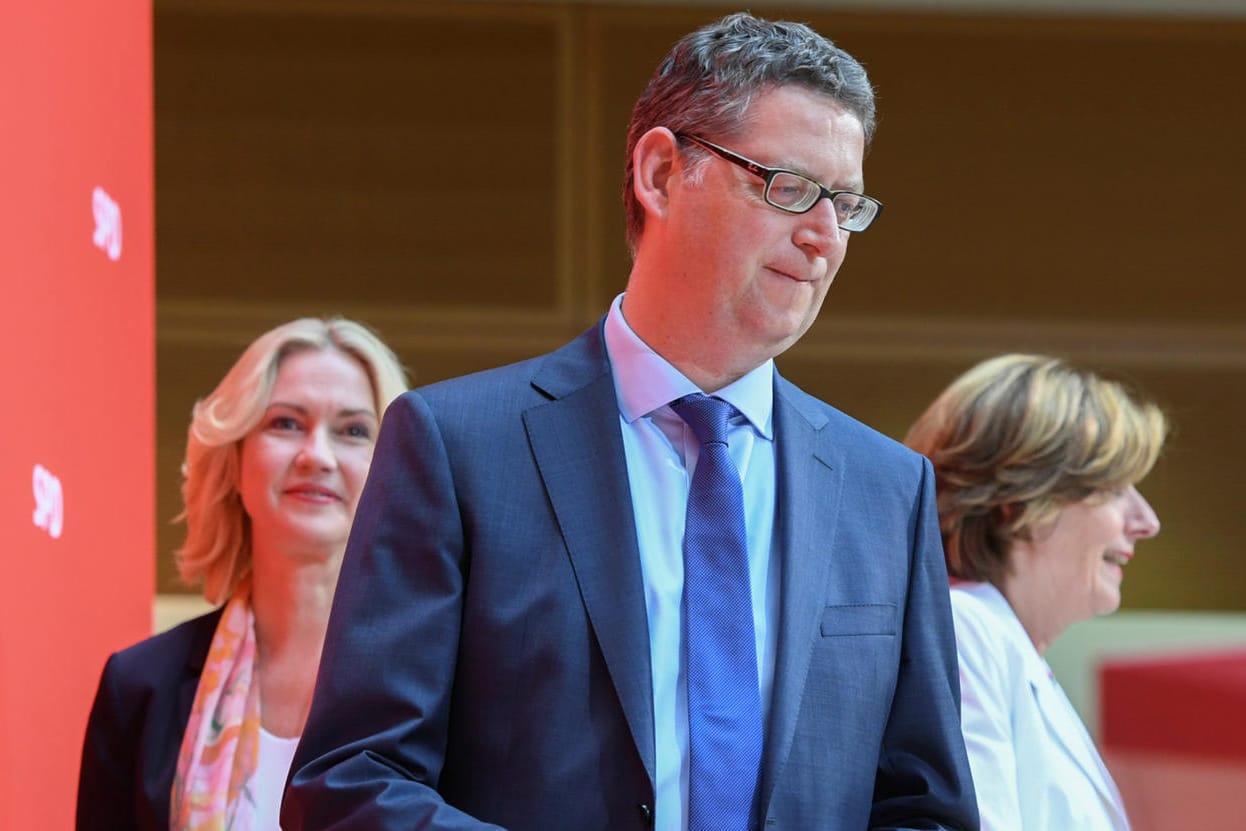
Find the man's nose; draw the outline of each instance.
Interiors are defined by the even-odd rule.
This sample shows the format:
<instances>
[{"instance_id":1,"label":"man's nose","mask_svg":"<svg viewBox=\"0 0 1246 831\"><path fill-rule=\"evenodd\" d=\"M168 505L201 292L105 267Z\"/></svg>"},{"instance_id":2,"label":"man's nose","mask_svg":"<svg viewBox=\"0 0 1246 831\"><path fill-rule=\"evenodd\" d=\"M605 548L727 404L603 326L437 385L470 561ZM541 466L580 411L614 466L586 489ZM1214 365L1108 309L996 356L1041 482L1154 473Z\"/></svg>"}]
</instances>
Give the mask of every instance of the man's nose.
<instances>
[{"instance_id":1,"label":"man's nose","mask_svg":"<svg viewBox=\"0 0 1246 831\"><path fill-rule=\"evenodd\" d=\"M820 257L827 258L837 245L845 244L849 233L839 228L839 218L832 199L823 197L809 211L799 216L800 224L793 237L795 244Z\"/></svg>"}]
</instances>

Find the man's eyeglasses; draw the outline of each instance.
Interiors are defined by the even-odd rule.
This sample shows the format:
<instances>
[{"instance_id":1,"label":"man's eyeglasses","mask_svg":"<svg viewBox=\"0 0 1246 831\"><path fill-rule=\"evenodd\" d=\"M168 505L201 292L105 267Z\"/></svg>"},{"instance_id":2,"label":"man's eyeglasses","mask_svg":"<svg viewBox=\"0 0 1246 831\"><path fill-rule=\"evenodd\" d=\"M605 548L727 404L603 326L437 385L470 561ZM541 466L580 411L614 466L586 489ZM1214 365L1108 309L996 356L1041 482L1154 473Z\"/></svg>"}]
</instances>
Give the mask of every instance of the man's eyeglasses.
<instances>
[{"instance_id":1,"label":"man's eyeglasses","mask_svg":"<svg viewBox=\"0 0 1246 831\"><path fill-rule=\"evenodd\" d=\"M851 191L831 190L814 180L796 172L778 168L769 168L697 136L685 133L675 133L677 139L691 142L746 170L764 181L763 197L767 204L789 213L800 214L808 212L823 198L830 199L837 215L837 224L841 229L853 232L864 231L882 211L883 204L874 198Z\"/></svg>"}]
</instances>

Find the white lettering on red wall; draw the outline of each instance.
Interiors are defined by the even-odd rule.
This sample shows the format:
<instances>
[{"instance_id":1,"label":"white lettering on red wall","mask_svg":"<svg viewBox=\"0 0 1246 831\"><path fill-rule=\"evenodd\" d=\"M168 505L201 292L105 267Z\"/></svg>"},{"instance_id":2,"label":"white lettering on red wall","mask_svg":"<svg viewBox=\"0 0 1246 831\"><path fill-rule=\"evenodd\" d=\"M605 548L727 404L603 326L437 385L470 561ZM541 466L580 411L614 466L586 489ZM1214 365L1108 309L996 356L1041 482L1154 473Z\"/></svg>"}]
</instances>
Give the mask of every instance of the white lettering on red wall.
<instances>
[{"instance_id":1,"label":"white lettering on red wall","mask_svg":"<svg viewBox=\"0 0 1246 831\"><path fill-rule=\"evenodd\" d=\"M93 244L106 253L110 260L115 261L119 260L122 252L122 220L120 206L102 187L95 187L92 196L92 205L95 224Z\"/></svg>"},{"instance_id":2,"label":"white lettering on red wall","mask_svg":"<svg viewBox=\"0 0 1246 831\"><path fill-rule=\"evenodd\" d=\"M61 536L63 525L64 505L62 484L59 478L39 464L35 464L33 471L33 493L35 504L33 515L33 521L36 527L46 530L51 537L55 539Z\"/></svg>"}]
</instances>

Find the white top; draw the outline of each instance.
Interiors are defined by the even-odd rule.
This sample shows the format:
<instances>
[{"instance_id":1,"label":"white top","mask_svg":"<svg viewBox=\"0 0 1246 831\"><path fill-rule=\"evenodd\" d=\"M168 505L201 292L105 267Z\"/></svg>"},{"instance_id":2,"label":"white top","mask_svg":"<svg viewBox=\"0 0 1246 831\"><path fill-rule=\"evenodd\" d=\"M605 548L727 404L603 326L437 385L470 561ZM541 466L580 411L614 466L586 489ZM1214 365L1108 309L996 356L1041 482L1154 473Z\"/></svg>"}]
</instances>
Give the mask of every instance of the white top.
<instances>
[{"instance_id":1,"label":"white top","mask_svg":"<svg viewBox=\"0 0 1246 831\"><path fill-rule=\"evenodd\" d=\"M261 727L257 768L251 782L250 790L256 797L253 831L280 831L279 817L282 796L295 751L300 737L287 738L275 736Z\"/></svg>"},{"instance_id":2,"label":"white top","mask_svg":"<svg viewBox=\"0 0 1246 831\"><path fill-rule=\"evenodd\" d=\"M959 659L962 706L962 726L984 831L1129 831L1129 826L1120 795L1081 720L1004 597L991 583L960 583L952 587L951 596Z\"/></svg>"}]
</instances>

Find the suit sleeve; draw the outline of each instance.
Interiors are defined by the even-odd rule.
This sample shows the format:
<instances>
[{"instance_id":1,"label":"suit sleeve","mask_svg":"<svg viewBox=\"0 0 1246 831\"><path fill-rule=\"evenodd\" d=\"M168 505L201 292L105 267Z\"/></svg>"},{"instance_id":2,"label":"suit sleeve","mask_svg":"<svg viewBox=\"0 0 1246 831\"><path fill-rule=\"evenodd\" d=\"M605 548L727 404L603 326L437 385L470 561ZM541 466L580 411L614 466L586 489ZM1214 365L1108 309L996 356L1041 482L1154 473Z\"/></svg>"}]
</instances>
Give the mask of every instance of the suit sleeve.
<instances>
[{"instance_id":1,"label":"suit sleeve","mask_svg":"<svg viewBox=\"0 0 1246 831\"><path fill-rule=\"evenodd\" d=\"M975 614L967 603L954 603L956 629L960 666L963 732L976 787L982 831L1011 831L1023 826L1017 777L1017 765L1008 692L1014 682L1000 654L999 638L991 632L991 620Z\"/></svg>"},{"instance_id":2,"label":"suit sleeve","mask_svg":"<svg viewBox=\"0 0 1246 831\"><path fill-rule=\"evenodd\" d=\"M76 816L76 831L88 831L136 827L133 805L136 737L129 735L123 697L117 690L117 669L116 656L112 656L105 665L88 720L84 738L78 785Z\"/></svg>"},{"instance_id":3,"label":"suit sleeve","mask_svg":"<svg viewBox=\"0 0 1246 831\"><path fill-rule=\"evenodd\" d=\"M359 503L338 582L309 719L294 758L282 811L282 827L289 831L301 829L496 829L447 804L436 788L445 758L462 614L467 552L449 456L433 414L419 393L409 393L397 400L385 414L368 478Z\"/></svg>"},{"instance_id":4,"label":"suit sleeve","mask_svg":"<svg viewBox=\"0 0 1246 831\"><path fill-rule=\"evenodd\" d=\"M960 701L956 650L945 561L935 512L934 477L928 460L921 459L921 479L913 509L913 546L910 556L910 575L903 626L900 665L889 720L884 734L870 827L874 831L894 831L933 828L962 831L979 828L975 797L960 724Z\"/></svg>"}]
</instances>

